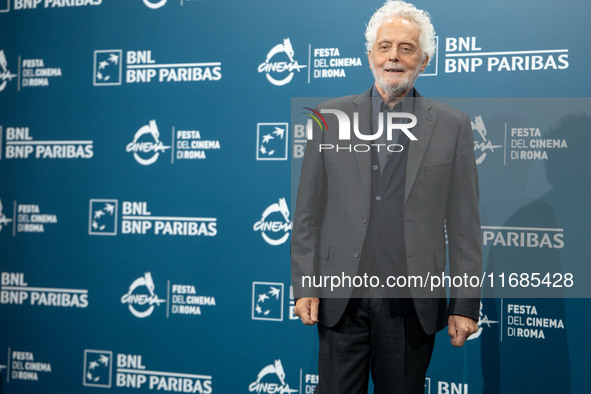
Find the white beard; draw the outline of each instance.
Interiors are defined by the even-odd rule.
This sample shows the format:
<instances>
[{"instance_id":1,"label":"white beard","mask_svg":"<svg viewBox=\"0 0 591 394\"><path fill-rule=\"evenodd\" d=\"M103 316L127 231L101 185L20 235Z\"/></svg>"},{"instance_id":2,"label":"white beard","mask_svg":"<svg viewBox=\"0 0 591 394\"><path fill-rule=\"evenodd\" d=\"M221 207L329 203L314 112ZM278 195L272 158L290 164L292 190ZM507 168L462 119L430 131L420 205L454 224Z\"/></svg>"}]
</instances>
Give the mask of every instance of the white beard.
<instances>
[{"instance_id":1,"label":"white beard","mask_svg":"<svg viewBox=\"0 0 591 394\"><path fill-rule=\"evenodd\" d=\"M390 99L395 99L401 97L401 95L410 90L413 86L416 79L420 73L420 69L421 65L419 64L411 76L405 77L400 83L396 85L392 85L388 84L382 74L377 74L373 61L373 59L370 59L372 73L378 86L387 94ZM382 68L384 71L385 65Z\"/></svg>"}]
</instances>

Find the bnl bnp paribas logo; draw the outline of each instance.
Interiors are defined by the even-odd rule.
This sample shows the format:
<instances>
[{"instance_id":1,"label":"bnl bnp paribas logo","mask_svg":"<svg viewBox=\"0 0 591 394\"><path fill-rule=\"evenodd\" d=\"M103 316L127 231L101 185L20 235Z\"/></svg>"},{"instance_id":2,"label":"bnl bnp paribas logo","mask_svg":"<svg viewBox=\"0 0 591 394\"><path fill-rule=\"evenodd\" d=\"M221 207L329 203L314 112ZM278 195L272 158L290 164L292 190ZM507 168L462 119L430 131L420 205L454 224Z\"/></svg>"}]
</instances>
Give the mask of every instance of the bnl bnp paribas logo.
<instances>
[{"instance_id":1,"label":"bnl bnp paribas logo","mask_svg":"<svg viewBox=\"0 0 591 394\"><path fill-rule=\"evenodd\" d=\"M89 221L89 235L117 235L117 213L118 201L109 199L94 199L90 201L90 206L89 210L90 214Z\"/></svg>"},{"instance_id":2,"label":"bnl bnp paribas logo","mask_svg":"<svg viewBox=\"0 0 591 394\"><path fill-rule=\"evenodd\" d=\"M519 71L534 72L542 70L564 70L569 68L569 48L551 48L518 50L502 51L497 50L489 51L478 45L476 36L466 37L445 37L445 50L444 73L472 73L481 71L492 72L510 72Z\"/></svg>"},{"instance_id":3,"label":"bnl bnp paribas logo","mask_svg":"<svg viewBox=\"0 0 591 394\"><path fill-rule=\"evenodd\" d=\"M169 61L158 62L151 50L126 50L125 52L121 49L100 49L93 52L93 86L118 86L123 84L176 83L214 81L219 81L222 77L222 62L190 62L185 60L181 62Z\"/></svg>"},{"instance_id":4,"label":"bnl bnp paribas logo","mask_svg":"<svg viewBox=\"0 0 591 394\"><path fill-rule=\"evenodd\" d=\"M144 201L122 201L120 227L121 234L138 235L177 236L209 236L213 237L217 235L217 218L211 217L165 216L155 216L148 209L148 203ZM118 199L91 199L89 207L89 235L103 235L116 236L118 229L118 217L117 213Z\"/></svg>"},{"instance_id":5,"label":"bnl bnp paribas logo","mask_svg":"<svg viewBox=\"0 0 591 394\"><path fill-rule=\"evenodd\" d=\"M260 161L269 161L288 160L288 123L257 123L257 142L256 159Z\"/></svg>"},{"instance_id":6,"label":"bnl bnp paribas logo","mask_svg":"<svg viewBox=\"0 0 591 394\"><path fill-rule=\"evenodd\" d=\"M109 350L86 349L84 353L83 386L106 388L115 387L119 388L144 389L144 391L156 391L209 394L213 392L212 376L208 375L182 372L162 371L152 370L144 361L148 358L141 354L115 353Z\"/></svg>"},{"instance_id":7,"label":"bnl bnp paribas logo","mask_svg":"<svg viewBox=\"0 0 591 394\"><path fill-rule=\"evenodd\" d=\"M254 224L253 229L256 232L260 232L263 239L269 244L273 246L277 246L283 244L288 240L292 227L292 223L290 219L290 213L288 205L285 198L279 198L278 202L269 205L263 212L260 219Z\"/></svg>"},{"instance_id":8,"label":"bnl bnp paribas logo","mask_svg":"<svg viewBox=\"0 0 591 394\"><path fill-rule=\"evenodd\" d=\"M251 319L256 320L283 321L284 311L284 283L266 282L253 282L252 286L252 308Z\"/></svg>"},{"instance_id":9,"label":"bnl bnp paribas logo","mask_svg":"<svg viewBox=\"0 0 591 394\"><path fill-rule=\"evenodd\" d=\"M97 50L94 54L94 85L102 85L106 86L113 85L121 85L121 78L122 68L121 66L122 50Z\"/></svg>"},{"instance_id":10,"label":"bnl bnp paribas logo","mask_svg":"<svg viewBox=\"0 0 591 394\"><path fill-rule=\"evenodd\" d=\"M14 10L34 10L40 8L65 8L74 7L97 6L101 5L103 0L13 0ZM10 6L11 0L0 0L0 13L10 11Z\"/></svg>"},{"instance_id":11,"label":"bnl bnp paribas logo","mask_svg":"<svg viewBox=\"0 0 591 394\"><path fill-rule=\"evenodd\" d=\"M287 320L299 320L294 311L295 305L295 301L293 295L293 287L288 285L289 289L289 303L283 304L286 298L284 290L286 285L280 282L264 282L254 281L252 284L252 301L251 320L258 320L280 322ZM284 305L289 305L289 309L288 313L284 313Z\"/></svg>"},{"instance_id":12,"label":"bnl bnp paribas logo","mask_svg":"<svg viewBox=\"0 0 591 394\"><path fill-rule=\"evenodd\" d=\"M111 351L96 350L88 349L84 351L84 376L83 385L86 386L95 387L110 388L112 380L112 365L113 355Z\"/></svg>"},{"instance_id":13,"label":"bnl bnp paribas logo","mask_svg":"<svg viewBox=\"0 0 591 394\"><path fill-rule=\"evenodd\" d=\"M275 86L282 86L291 82L296 72L300 73L300 70L307 67L306 65L300 65L294 57L295 53L291 42L289 38L285 38L282 43L275 45L267 54L264 62L261 63L258 67L258 73L264 73L268 81Z\"/></svg>"}]
</instances>

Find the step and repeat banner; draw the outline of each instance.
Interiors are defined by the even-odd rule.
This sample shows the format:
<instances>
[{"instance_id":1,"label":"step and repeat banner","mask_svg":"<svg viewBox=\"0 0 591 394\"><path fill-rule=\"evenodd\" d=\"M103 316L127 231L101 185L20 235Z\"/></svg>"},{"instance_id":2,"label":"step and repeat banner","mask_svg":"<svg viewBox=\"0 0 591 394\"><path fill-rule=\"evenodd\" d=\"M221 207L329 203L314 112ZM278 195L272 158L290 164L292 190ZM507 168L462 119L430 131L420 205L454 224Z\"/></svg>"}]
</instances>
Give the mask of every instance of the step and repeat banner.
<instances>
[{"instance_id":1,"label":"step and repeat banner","mask_svg":"<svg viewBox=\"0 0 591 394\"><path fill-rule=\"evenodd\" d=\"M373 83L364 46L364 29L380 1L300 1L296 2L213 0L0 0L0 393L312 393L317 383L317 330L302 325L293 314L289 251L295 189L304 148L306 115L292 113L292 97L333 97L362 93ZM591 82L587 71L591 58L586 42L591 5L585 2L507 1L482 3L423 1L415 4L431 13L437 36L437 53L415 85L422 95L450 103L470 114L475 140L474 151L479 168L484 266L495 286L482 302L478 332L461 350L450 346L446 332L439 333L424 393L588 393L591 310L588 267L590 171ZM549 299L502 291L511 288L557 288ZM510 277L509 272L525 272L526 276Z\"/></svg>"}]
</instances>

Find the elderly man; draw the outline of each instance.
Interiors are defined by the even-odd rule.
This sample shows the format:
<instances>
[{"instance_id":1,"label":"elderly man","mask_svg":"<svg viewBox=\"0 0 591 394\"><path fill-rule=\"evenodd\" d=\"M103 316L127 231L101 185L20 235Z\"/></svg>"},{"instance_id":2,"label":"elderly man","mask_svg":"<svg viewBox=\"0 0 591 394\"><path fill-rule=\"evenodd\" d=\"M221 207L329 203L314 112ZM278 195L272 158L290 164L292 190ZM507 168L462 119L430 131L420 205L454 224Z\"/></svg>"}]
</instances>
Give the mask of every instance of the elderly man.
<instances>
[{"instance_id":1,"label":"elderly man","mask_svg":"<svg viewBox=\"0 0 591 394\"><path fill-rule=\"evenodd\" d=\"M316 110L327 127L321 132L317 127L307 145L300 178L292 238L292 277L296 301L295 312L305 325L319 324L319 383L317 393L366 393L370 370L376 393L423 393L425 377L434 345L435 333L447 325L452 345L462 346L467 337L476 331L479 308L479 289L464 287L452 288L448 306L444 288L438 287L427 292L419 285L401 285L392 293L386 278L442 276L446 263L446 232L449 245L449 276L479 276L482 270L478 202L478 183L470 121L466 114L440 103L422 98L414 88L415 79L426 67L435 50L434 31L428 14L403 1L387 1L371 18L365 34L369 63L375 79L374 85L361 95L338 98L319 105ZM380 284L346 285L344 278L369 273L380 279ZM336 114L346 114L355 132L348 141L339 140L340 120ZM340 273L344 287L334 292L309 279L335 277ZM416 120L416 126L405 130L402 122L396 119ZM398 123L398 130L392 130L392 123ZM370 135L382 138L372 141Z\"/></svg>"}]
</instances>

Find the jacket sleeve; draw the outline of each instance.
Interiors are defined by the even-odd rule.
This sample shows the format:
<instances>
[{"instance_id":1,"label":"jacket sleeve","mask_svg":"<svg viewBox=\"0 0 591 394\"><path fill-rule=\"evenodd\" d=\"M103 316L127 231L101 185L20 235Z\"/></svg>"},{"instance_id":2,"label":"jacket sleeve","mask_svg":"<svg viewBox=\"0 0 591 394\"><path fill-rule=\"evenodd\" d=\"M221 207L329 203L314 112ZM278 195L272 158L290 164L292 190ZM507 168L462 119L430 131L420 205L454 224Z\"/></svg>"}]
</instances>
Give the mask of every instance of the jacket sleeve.
<instances>
[{"instance_id":1,"label":"jacket sleeve","mask_svg":"<svg viewBox=\"0 0 591 394\"><path fill-rule=\"evenodd\" d=\"M307 141L299 183L293 225L291 247L291 260L292 282L295 298L310 297L319 297L319 289L314 289L309 286L304 287L302 281L304 276L311 276L317 274L319 234L325 209L327 183L323 156L319 149L325 133L313 125L313 138Z\"/></svg>"},{"instance_id":2,"label":"jacket sleeve","mask_svg":"<svg viewBox=\"0 0 591 394\"><path fill-rule=\"evenodd\" d=\"M477 166L475 161L473 136L469 118L464 113L460 129L451 176L446 215L446 223L450 262L450 276L477 276L481 281L482 273L481 229L478 204L479 192ZM468 287L451 288L448 314L456 314L466 316L478 321L480 305L481 287Z\"/></svg>"}]
</instances>

